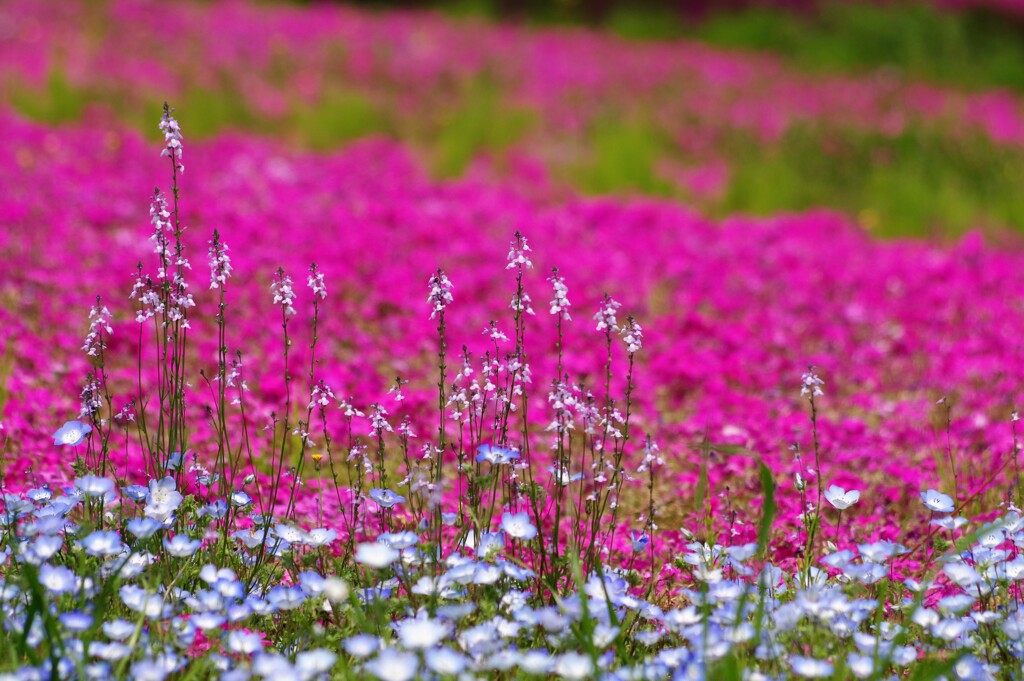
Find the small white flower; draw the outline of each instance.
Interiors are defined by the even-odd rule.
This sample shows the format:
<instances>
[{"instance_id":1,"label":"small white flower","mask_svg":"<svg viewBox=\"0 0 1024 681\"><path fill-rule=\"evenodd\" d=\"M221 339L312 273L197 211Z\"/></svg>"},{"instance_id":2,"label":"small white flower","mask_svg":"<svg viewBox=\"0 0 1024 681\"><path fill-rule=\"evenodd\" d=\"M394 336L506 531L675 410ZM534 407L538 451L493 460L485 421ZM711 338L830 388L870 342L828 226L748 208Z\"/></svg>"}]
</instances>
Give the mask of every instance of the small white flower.
<instances>
[{"instance_id":1,"label":"small white flower","mask_svg":"<svg viewBox=\"0 0 1024 681\"><path fill-rule=\"evenodd\" d=\"M424 650L433 647L449 636L451 629L450 625L444 621L429 619L425 613L420 613L419 617L403 620L396 625L399 641L407 648L417 650Z\"/></svg>"},{"instance_id":2,"label":"small white flower","mask_svg":"<svg viewBox=\"0 0 1024 681\"><path fill-rule=\"evenodd\" d=\"M814 367L810 367L808 371L802 375L802 379L801 396L811 399L815 397L823 396L822 386L824 385L824 381L814 372Z\"/></svg>"},{"instance_id":3,"label":"small white flower","mask_svg":"<svg viewBox=\"0 0 1024 681\"><path fill-rule=\"evenodd\" d=\"M357 546L355 557L355 561L372 568L381 569L390 565L398 559L400 555L398 551L382 543L372 542L374 543L362 543Z\"/></svg>"},{"instance_id":4,"label":"small white flower","mask_svg":"<svg viewBox=\"0 0 1024 681\"><path fill-rule=\"evenodd\" d=\"M832 485L824 492L824 496L831 505L840 511L844 510L857 503L860 497L860 492L856 490L852 490L848 491L836 485Z\"/></svg>"},{"instance_id":5,"label":"small white flower","mask_svg":"<svg viewBox=\"0 0 1024 681\"><path fill-rule=\"evenodd\" d=\"M942 513L948 513L954 511L954 503L953 498L934 489L930 489L920 494L922 500L927 508L932 511Z\"/></svg>"}]
</instances>

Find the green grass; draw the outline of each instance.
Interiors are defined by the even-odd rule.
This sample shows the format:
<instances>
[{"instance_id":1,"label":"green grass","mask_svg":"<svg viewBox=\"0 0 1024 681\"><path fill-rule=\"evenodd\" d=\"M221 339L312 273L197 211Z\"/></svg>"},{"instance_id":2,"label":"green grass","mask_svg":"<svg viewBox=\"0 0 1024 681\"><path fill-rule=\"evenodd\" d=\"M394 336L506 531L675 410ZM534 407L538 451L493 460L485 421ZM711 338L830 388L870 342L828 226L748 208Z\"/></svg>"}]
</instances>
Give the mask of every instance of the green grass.
<instances>
[{"instance_id":1,"label":"green grass","mask_svg":"<svg viewBox=\"0 0 1024 681\"><path fill-rule=\"evenodd\" d=\"M581 161L566 168L564 176L585 193L600 194L623 192L636 192L654 195L671 195L674 189L668 181L658 176L656 166L660 159L670 153L672 145L667 136L645 122L632 119L623 119L608 115L597 120L587 132L584 154Z\"/></svg>"},{"instance_id":2,"label":"green grass","mask_svg":"<svg viewBox=\"0 0 1024 681\"><path fill-rule=\"evenodd\" d=\"M716 213L747 212L759 215L824 206L849 212L874 232L887 236L954 235L977 226L995 228L1011 226L1024 230L1024 195L1019 191L1024 178L1024 155L1020 151L997 146L980 134L950 135L945 131L923 127L911 128L893 139L875 133L852 131L837 132L805 127L792 130L778 145L765 147L736 140L732 146L733 176L725 199L714 208Z\"/></svg>"},{"instance_id":3,"label":"green grass","mask_svg":"<svg viewBox=\"0 0 1024 681\"><path fill-rule=\"evenodd\" d=\"M718 46L766 51L781 54L803 68L828 71L860 71L888 67L911 77L971 88L1006 87L1024 91L1024 24L986 11L944 12L925 2L870 3L833 1L823 3L817 13L800 14L764 7L752 7L740 11L716 14L690 30L690 35Z\"/></svg>"},{"instance_id":4,"label":"green grass","mask_svg":"<svg viewBox=\"0 0 1024 681\"><path fill-rule=\"evenodd\" d=\"M911 127L895 138L867 131L839 130L822 125L795 127L778 142L765 145L737 132L720 142L717 151L730 167L730 180L723 197L697 200L699 207L714 216L742 213L763 215L825 207L845 211L874 232L886 236L955 235L974 227L1024 229L1024 151L996 145L982 135L936 125ZM483 77L457 85L412 115L390 102L336 84L315 102L293 101L279 117L270 120L253 109L227 79L221 89L193 89L173 104L190 112L188 136L196 140L229 128L281 137L300 147L325 150L371 135L384 135L412 145L436 178L459 177L474 159L487 154L500 167L508 148L516 147L549 161L553 176L587 194L639 194L686 199L686 192L658 172L660 162L701 163L704 158L686 158L650 113L636 107L628 114L609 110L575 138L545 129L536 113L510 103L492 78ZM53 125L78 120L87 106L104 105L115 111L138 111L125 121L148 132L159 115L162 102L146 100L119 108L120 94L78 90L56 70L39 89L13 88L9 100L22 114Z\"/></svg>"}]
</instances>

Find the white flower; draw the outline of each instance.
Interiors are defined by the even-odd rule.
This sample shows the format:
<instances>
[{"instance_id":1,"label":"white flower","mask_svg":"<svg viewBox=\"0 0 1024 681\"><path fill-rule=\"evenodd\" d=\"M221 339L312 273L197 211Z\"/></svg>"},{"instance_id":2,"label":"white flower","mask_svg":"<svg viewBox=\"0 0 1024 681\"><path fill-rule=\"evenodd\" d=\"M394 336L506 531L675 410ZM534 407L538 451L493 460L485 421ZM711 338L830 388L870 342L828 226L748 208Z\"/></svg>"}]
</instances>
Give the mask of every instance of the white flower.
<instances>
[{"instance_id":1,"label":"white flower","mask_svg":"<svg viewBox=\"0 0 1024 681\"><path fill-rule=\"evenodd\" d=\"M554 665L554 673L565 679L579 679L592 678L594 670L593 663L590 657L576 652L567 652L558 657Z\"/></svg>"},{"instance_id":2,"label":"white flower","mask_svg":"<svg viewBox=\"0 0 1024 681\"><path fill-rule=\"evenodd\" d=\"M357 546L355 557L356 561L369 567L379 569L384 568L390 565L399 558L400 554L398 551L384 544L374 542L372 543L362 543Z\"/></svg>"},{"instance_id":3,"label":"white flower","mask_svg":"<svg viewBox=\"0 0 1024 681\"><path fill-rule=\"evenodd\" d=\"M435 275L431 276L428 282L429 293L427 301L432 307L430 318L433 319L437 313L442 313L447 306L453 302L453 297L451 293L452 285L450 281L443 271L438 269Z\"/></svg>"},{"instance_id":4,"label":"white flower","mask_svg":"<svg viewBox=\"0 0 1024 681\"><path fill-rule=\"evenodd\" d=\"M643 333L641 327L631 315L627 320L626 324L620 331L629 353L634 353L638 351L642 348L643 338Z\"/></svg>"},{"instance_id":5,"label":"white flower","mask_svg":"<svg viewBox=\"0 0 1024 681\"><path fill-rule=\"evenodd\" d=\"M824 492L824 496L828 502L840 511L844 510L857 503L860 497L860 492L856 490L852 490L848 491L836 485L832 485Z\"/></svg>"},{"instance_id":6,"label":"white flower","mask_svg":"<svg viewBox=\"0 0 1024 681\"><path fill-rule=\"evenodd\" d=\"M807 678L824 678L832 675L834 667L831 663L802 656L790 655L789 660L793 670L798 675Z\"/></svg>"},{"instance_id":7,"label":"white flower","mask_svg":"<svg viewBox=\"0 0 1024 681\"><path fill-rule=\"evenodd\" d=\"M921 497L926 507L930 510L935 512L944 513L952 512L954 509L954 503L953 498L934 489L930 489L921 493Z\"/></svg>"},{"instance_id":8,"label":"white flower","mask_svg":"<svg viewBox=\"0 0 1024 681\"><path fill-rule=\"evenodd\" d=\"M278 269L276 278L271 285L271 291L273 295L273 304L282 306L283 313L286 317L295 315L293 304L295 299L295 295L291 278L284 274L283 269Z\"/></svg>"},{"instance_id":9,"label":"white flower","mask_svg":"<svg viewBox=\"0 0 1024 681\"><path fill-rule=\"evenodd\" d=\"M501 525L503 530L510 536L517 539L531 540L537 535L537 528L530 521L528 513L522 512L514 514L506 512L502 515Z\"/></svg>"},{"instance_id":10,"label":"white flower","mask_svg":"<svg viewBox=\"0 0 1024 681\"><path fill-rule=\"evenodd\" d=\"M376 658L365 665L365 670L382 681L409 681L417 674L419 663L416 655L408 652L401 652L392 648L388 648L381 651Z\"/></svg>"},{"instance_id":11,"label":"white flower","mask_svg":"<svg viewBox=\"0 0 1024 681\"><path fill-rule=\"evenodd\" d=\"M550 314L558 316L567 321L571 319L568 309L572 306L568 298L568 289L564 282L564 278L558 276L558 271L555 267L552 271L552 276L548 279L552 284L554 292L554 296L550 304Z\"/></svg>"},{"instance_id":12,"label":"white flower","mask_svg":"<svg viewBox=\"0 0 1024 681\"><path fill-rule=\"evenodd\" d=\"M821 388L825 383L814 371L814 367L810 367L808 371L802 375L802 381L801 396L811 399L820 396L824 394Z\"/></svg>"},{"instance_id":13,"label":"white flower","mask_svg":"<svg viewBox=\"0 0 1024 681\"><path fill-rule=\"evenodd\" d=\"M596 330L605 332L611 334L619 331L616 316L620 303L619 303L606 294L599 310L595 315L594 319L597 323Z\"/></svg>"},{"instance_id":14,"label":"white flower","mask_svg":"<svg viewBox=\"0 0 1024 681\"><path fill-rule=\"evenodd\" d=\"M417 650L424 650L433 647L449 636L451 629L450 625L444 621L428 619L425 613L421 612L419 616L399 622L396 626L399 640L407 648Z\"/></svg>"}]
</instances>

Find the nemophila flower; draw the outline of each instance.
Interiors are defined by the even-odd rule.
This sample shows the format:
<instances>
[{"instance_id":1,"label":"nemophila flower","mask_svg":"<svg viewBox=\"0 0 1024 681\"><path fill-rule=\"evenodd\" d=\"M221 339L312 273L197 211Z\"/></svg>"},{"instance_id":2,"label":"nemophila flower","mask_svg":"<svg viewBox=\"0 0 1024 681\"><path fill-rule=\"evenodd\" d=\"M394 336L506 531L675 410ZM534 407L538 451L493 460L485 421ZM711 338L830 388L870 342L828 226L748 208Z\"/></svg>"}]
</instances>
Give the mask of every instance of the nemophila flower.
<instances>
[{"instance_id":1,"label":"nemophila flower","mask_svg":"<svg viewBox=\"0 0 1024 681\"><path fill-rule=\"evenodd\" d=\"M441 676L458 676L466 669L470 662L468 658L460 653L449 648L436 648L425 651L424 657L427 667L432 671Z\"/></svg>"},{"instance_id":2,"label":"nemophila flower","mask_svg":"<svg viewBox=\"0 0 1024 681\"><path fill-rule=\"evenodd\" d=\"M151 619L161 617L165 608L164 600L160 595L151 593L138 586L132 585L121 586L119 593L122 601L126 607Z\"/></svg>"},{"instance_id":3,"label":"nemophila flower","mask_svg":"<svg viewBox=\"0 0 1024 681\"><path fill-rule=\"evenodd\" d=\"M194 625L201 630L206 631L221 628L228 619L222 614L211 612L202 612L191 615L191 620Z\"/></svg>"},{"instance_id":4,"label":"nemophila flower","mask_svg":"<svg viewBox=\"0 0 1024 681\"><path fill-rule=\"evenodd\" d=\"M252 497L244 491L240 490L233 491L229 496L231 504L239 508L244 508L250 506L253 502Z\"/></svg>"},{"instance_id":5,"label":"nemophila flower","mask_svg":"<svg viewBox=\"0 0 1024 681\"><path fill-rule=\"evenodd\" d=\"M342 645L347 653L352 656L358 658L364 658L371 655L379 649L380 645L380 638L369 634L364 633L355 635L343 640Z\"/></svg>"},{"instance_id":6,"label":"nemophila flower","mask_svg":"<svg viewBox=\"0 0 1024 681\"><path fill-rule=\"evenodd\" d=\"M293 526L284 524L278 524L273 529L275 535L291 544L304 544L308 537L305 531Z\"/></svg>"},{"instance_id":7,"label":"nemophila flower","mask_svg":"<svg viewBox=\"0 0 1024 681\"><path fill-rule=\"evenodd\" d=\"M262 636L258 633L239 630L233 630L226 635L225 642L226 649L232 652L245 655L250 655L259 652L263 650L263 645Z\"/></svg>"},{"instance_id":8,"label":"nemophila flower","mask_svg":"<svg viewBox=\"0 0 1024 681\"><path fill-rule=\"evenodd\" d=\"M950 531L955 531L966 525L968 521L965 518L957 516L945 516L947 517L938 518L930 521L930 524L937 526Z\"/></svg>"},{"instance_id":9,"label":"nemophila flower","mask_svg":"<svg viewBox=\"0 0 1024 681\"><path fill-rule=\"evenodd\" d=\"M168 476L160 480L150 480L144 512L146 515L162 522L167 520L177 509L183 501L183 496L176 490L176 483L173 477Z\"/></svg>"},{"instance_id":10,"label":"nemophila flower","mask_svg":"<svg viewBox=\"0 0 1024 681\"><path fill-rule=\"evenodd\" d=\"M89 475L85 475L75 480L75 487L88 497L103 497L108 495L112 498L115 485L114 481L108 478Z\"/></svg>"},{"instance_id":11,"label":"nemophila flower","mask_svg":"<svg viewBox=\"0 0 1024 681\"><path fill-rule=\"evenodd\" d=\"M414 650L424 650L435 646L448 637L451 631L451 625L447 622L435 619L430 619L425 612L421 612L417 617L401 620L395 624L399 640L404 647Z\"/></svg>"},{"instance_id":12,"label":"nemophila flower","mask_svg":"<svg viewBox=\"0 0 1024 681\"><path fill-rule=\"evenodd\" d=\"M199 510L200 517L208 517L214 520L220 519L225 517L228 510L228 506L227 502L221 499L219 499L206 504L201 508Z\"/></svg>"},{"instance_id":13,"label":"nemophila flower","mask_svg":"<svg viewBox=\"0 0 1024 681\"><path fill-rule=\"evenodd\" d=\"M885 561L895 555L899 555L907 552L907 548L899 544L882 540L877 542L862 544L858 545L858 551L863 558L876 563L880 563Z\"/></svg>"},{"instance_id":14,"label":"nemophila flower","mask_svg":"<svg viewBox=\"0 0 1024 681\"><path fill-rule=\"evenodd\" d=\"M398 551L384 544L375 542L373 543L362 543L357 546L355 556L355 560L359 563L372 568L381 569L390 565L396 561L400 555Z\"/></svg>"},{"instance_id":15,"label":"nemophila flower","mask_svg":"<svg viewBox=\"0 0 1024 681\"><path fill-rule=\"evenodd\" d=\"M134 484L121 488L121 492L132 501L139 502L144 500L148 494L148 488L141 485Z\"/></svg>"},{"instance_id":16,"label":"nemophila flower","mask_svg":"<svg viewBox=\"0 0 1024 681\"><path fill-rule=\"evenodd\" d=\"M419 537L413 532L407 531L396 533L383 533L377 537L377 541L385 544L397 550L401 551L415 546L419 541Z\"/></svg>"},{"instance_id":17,"label":"nemophila flower","mask_svg":"<svg viewBox=\"0 0 1024 681\"><path fill-rule=\"evenodd\" d=\"M269 531L265 529L258 529L254 527L246 530L240 530L235 532L230 535L249 549L254 549L269 541ZM273 541L268 542L273 543Z\"/></svg>"},{"instance_id":18,"label":"nemophila flower","mask_svg":"<svg viewBox=\"0 0 1024 681\"><path fill-rule=\"evenodd\" d=\"M42 487L28 490L25 494L27 498L33 501L40 502L46 501L52 498L52 491L49 486L44 484Z\"/></svg>"},{"instance_id":19,"label":"nemophila flower","mask_svg":"<svg viewBox=\"0 0 1024 681\"><path fill-rule=\"evenodd\" d=\"M555 659L552 671L561 678L570 680L592 678L594 671L593 661L589 656L574 652L567 652L560 655Z\"/></svg>"},{"instance_id":20,"label":"nemophila flower","mask_svg":"<svg viewBox=\"0 0 1024 681\"><path fill-rule=\"evenodd\" d=\"M66 445L75 446L79 445L92 430L92 427L88 424L77 420L67 422L53 434L54 444L59 446Z\"/></svg>"},{"instance_id":21,"label":"nemophila flower","mask_svg":"<svg viewBox=\"0 0 1024 681\"><path fill-rule=\"evenodd\" d=\"M40 566L39 573L39 582L50 592L56 594L67 593L76 589L78 579L74 573L66 567L62 566L55 566L45 563Z\"/></svg>"},{"instance_id":22,"label":"nemophila flower","mask_svg":"<svg viewBox=\"0 0 1024 681\"><path fill-rule=\"evenodd\" d=\"M834 665L828 662L807 657L794 655L790 655L788 659L794 673L805 678L823 678L831 676L834 670Z\"/></svg>"},{"instance_id":23,"label":"nemophila flower","mask_svg":"<svg viewBox=\"0 0 1024 681\"><path fill-rule=\"evenodd\" d=\"M164 463L164 467L166 471L177 471L181 467L184 457L183 453L179 451L176 451L171 453Z\"/></svg>"},{"instance_id":24,"label":"nemophila flower","mask_svg":"<svg viewBox=\"0 0 1024 681\"><path fill-rule=\"evenodd\" d=\"M182 558L191 556L201 547L202 543L200 540L194 540L187 536L179 534L169 539L164 537L163 545L168 554L172 556Z\"/></svg>"},{"instance_id":25,"label":"nemophila flower","mask_svg":"<svg viewBox=\"0 0 1024 681\"><path fill-rule=\"evenodd\" d=\"M333 667L337 659L337 655L330 651L322 649L316 649L298 653L295 658L295 669L301 678L306 679L310 679L315 678L319 675L328 673Z\"/></svg>"},{"instance_id":26,"label":"nemophila flower","mask_svg":"<svg viewBox=\"0 0 1024 681\"><path fill-rule=\"evenodd\" d=\"M337 533L335 530L326 528L315 528L308 531L307 544L312 547L320 547L328 545L335 541L337 537Z\"/></svg>"},{"instance_id":27,"label":"nemophila flower","mask_svg":"<svg viewBox=\"0 0 1024 681\"><path fill-rule=\"evenodd\" d=\"M505 548L505 543L504 534L500 532L485 532L481 533L479 540L476 544L475 549L476 555L480 558L487 558L495 555Z\"/></svg>"},{"instance_id":28,"label":"nemophila flower","mask_svg":"<svg viewBox=\"0 0 1024 681\"><path fill-rule=\"evenodd\" d=\"M540 650L534 650L524 651L520 659L519 664L520 669L528 674L539 675L547 675L551 673L556 661L547 650L542 649Z\"/></svg>"},{"instance_id":29,"label":"nemophila flower","mask_svg":"<svg viewBox=\"0 0 1024 681\"><path fill-rule=\"evenodd\" d=\"M479 445L477 452L477 462L487 462L493 465L509 464L520 458L519 452L511 448L501 447L489 444Z\"/></svg>"},{"instance_id":30,"label":"nemophila flower","mask_svg":"<svg viewBox=\"0 0 1024 681\"><path fill-rule=\"evenodd\" d=\"M88 630L92 625L93 621L93 617L87 613L79 611L63 613L57 616L65 630L72 633L82 633Z\"/></svg>"},{"instance_id":31,"label":"nemophila flower","mask_svg":"<svg viewBox=\"0 0 1024 681\"><path fill-rule=\"evenodd\" d=\"M564 467L557 469L553 466L549 466L545 469L550 473L551 473L555 482L561 486L566 486L583 478L583 473L579 472L574 474L570 474L568 469Z\"/></svg>"},{"instance_id":32,"label":"nemophila flower","mask_svg":"<svg viewBox=\"0 0 1024 681\"><path fill-rule=\"evenodd\" d=\"M267 595L267 601L271 603L277 610L292 610L301 607L306 600L306 595L301 588L280 585L272 588Z\"/></svg>"},{"instance_id":33,"label":"nemophila flower","mask_svg":"<svg viewBox=\"0 0 1024 681\"><path fill-rule=\"evenodd\" d=\"M506 512L502 514L501 527L507 535L516 539L531 540L537 535L537 529L531 522L527 512L512 513Z\"/></svg>"},{"instance_id":34,"label":"nemophila flower","mask_svg":"<svg viewBox=\"0 0 1024 681\"><path fill-rule=\"evenodd\" d=\"M399 495L391 490L379 488L374 488L369 491L369 497L383 508L390 508L406 501L405 497Z\"/></svg>"},{"instance_id":35,"label":"nemophila flower","mask_svg":"<svg viewBox=\"0 0 1024 681\"><path fill-rule=\"evenodd\" d=\"M388 648L381 651L376 658L363 665L365 670L382 681L409 681L417 675L419 667L418 657L412 653L399 651L393 648Z\"/></svg>"},{"instance_id":36,"label":"nemophila flower","mask_svg":"<svg viewBox=\"0 0 1024 681\"><path fill-rule=\"evenodd\" d=\"M64 537L57 535L42 535L37 537L27 545L25 556L27 560L30 556L35 559L33 562L38 563L49 560L64 546Z\"/></svg>"},{"instance_id":37,"label":"nemophila flower","mask_svg":"<svg viewBox=\"0 0 1024 681\"><path fill-rule=\"evenodd\" d=\"M860 492L856 490L852 490L848 491L843 488L836 485L832 485L824 492L824 496L831 505L840 511L845 510L856 503L860 497Z\"/></svg>"},{"instance_id":38,"label":"nemophila flower","mask_svg":"<svg viewBox=\"0 0 1024 681\"><path fill-rule=\"evenodd\" d=\"M124 552L126 548L122 542L120 536L117 532L97 530L84 537L80 540L82 546L88 554L95 556L102 556L106 557L118 555Z\"/></svg>"},{"instance_id":39,"label":"nemophila flower","mask_svg":"<svg viewBox=\"0 0 1024 681\"><path fill-rule=\"evenodd\" d=\"M948 513L954 511L954 500L949 496L933 489L929 489L925 492L921 492L920 495L926 507L933 512Z\"/></svg>"}]
</instances>

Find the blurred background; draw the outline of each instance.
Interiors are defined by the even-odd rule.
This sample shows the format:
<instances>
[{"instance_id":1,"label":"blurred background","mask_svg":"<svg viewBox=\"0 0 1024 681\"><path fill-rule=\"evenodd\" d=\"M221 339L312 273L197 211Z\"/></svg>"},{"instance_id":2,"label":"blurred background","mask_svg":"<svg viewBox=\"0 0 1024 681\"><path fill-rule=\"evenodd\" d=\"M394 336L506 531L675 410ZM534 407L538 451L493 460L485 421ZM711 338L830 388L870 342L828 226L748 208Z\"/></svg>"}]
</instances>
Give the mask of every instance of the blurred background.
<instances>
[{"instance_id":1,"label":"blurred background","mask_svg":"<svg viewBox=\"0 0 1024 681\"><path fill-rule=\"evenodd\" d=\"M473 173L538 184L566 193L656 196L681 201L714 218L740 213L775 214L823 206L847 213L875 235L951 238L978 227L993 235L1024 230L1024 0L550 0L471 0L395 2L151 2L147 0L9 0L0 5L0 95L19 115L50 123L89 122L98 130L116 119L152 137L163 100L178 108L191 140L232 131L263 135L290 145L326 151L373 136L399 140L437 178Z\"/></svg>"}]
</instances>

